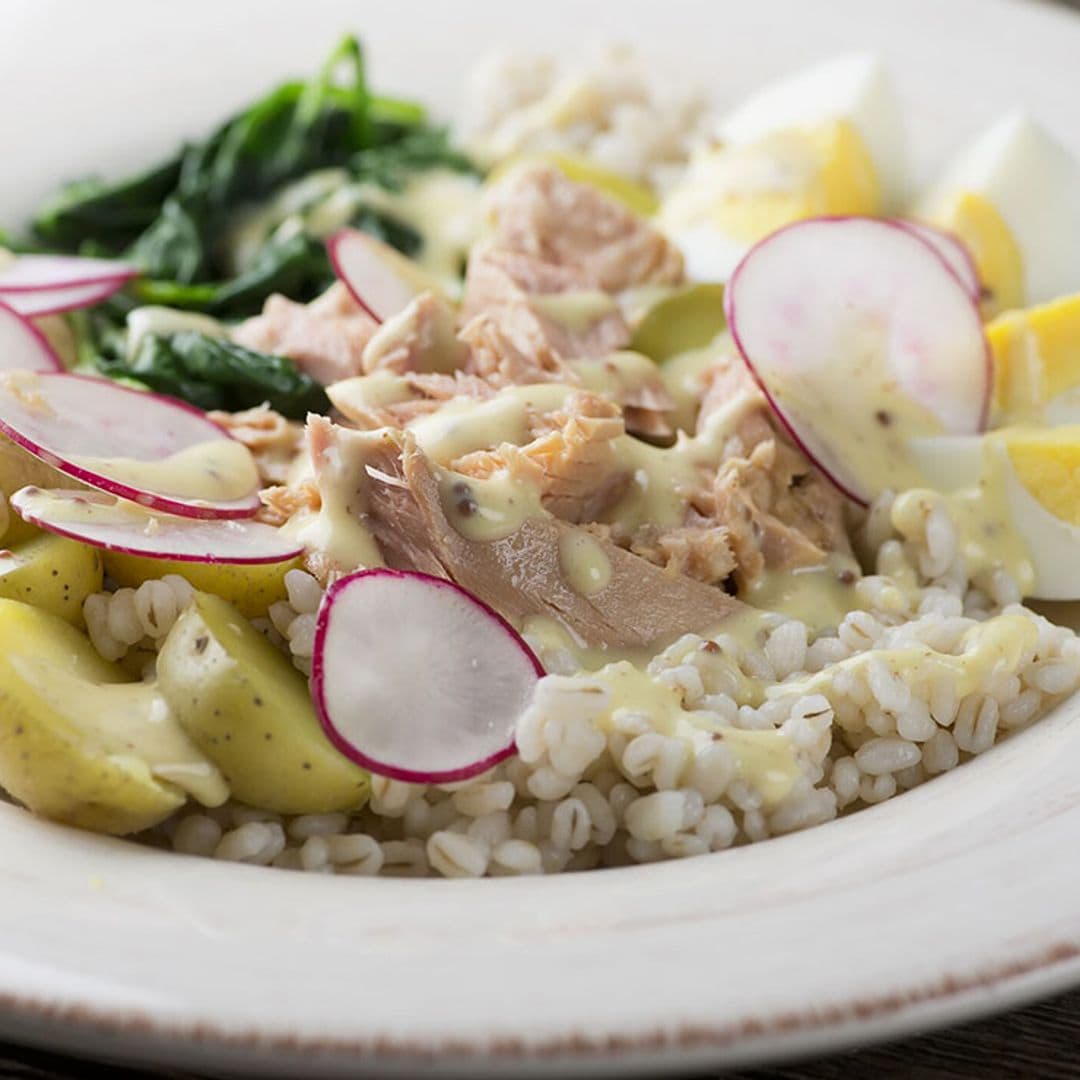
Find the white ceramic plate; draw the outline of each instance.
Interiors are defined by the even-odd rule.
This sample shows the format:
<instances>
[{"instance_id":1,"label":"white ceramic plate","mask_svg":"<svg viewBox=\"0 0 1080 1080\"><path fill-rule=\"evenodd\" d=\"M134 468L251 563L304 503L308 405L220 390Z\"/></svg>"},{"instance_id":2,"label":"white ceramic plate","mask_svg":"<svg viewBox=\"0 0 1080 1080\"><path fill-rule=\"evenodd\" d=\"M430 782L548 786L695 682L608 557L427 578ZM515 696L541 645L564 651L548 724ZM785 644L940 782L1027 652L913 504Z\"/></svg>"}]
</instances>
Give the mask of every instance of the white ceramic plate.
<instances>
[{"instance_id":1,"label":"white ceramic plate","mask_svg":"<svg viewBox=\"0 0 1080 1080\"><path fill-rule=\"evenodd\" d=\"M296 1076L410 1073L617 1073L758 1061L878 1040L1004 1008L1080 981L1080 727L1073 702L1038 726L957 771L879 807L804 834L680 863L549 879L468 882L367 880L295 875L179 857L50 826L0 804L0 1036L79 1052L168 1065ZM889 54L910 109L911 126L923 165L965 133L1020 100L1080 151L1075 115L1080 20L1054 8L999 0L831 0L827 6L798 0L655 0L450 3L208 0L171 4L113 0L6 0L0 60L5 165L0 171L0 220L12 221L60 177L105 164L115 172L199 129L280 73L309 70L343 27L356 26L370 43L378 86L415 91L450 109L460 73L477 54L498 41L557 48L618 38L640 42L654 57L727 95L786 69L851 47L872 46Z\"/></svg>"}]
</instances>

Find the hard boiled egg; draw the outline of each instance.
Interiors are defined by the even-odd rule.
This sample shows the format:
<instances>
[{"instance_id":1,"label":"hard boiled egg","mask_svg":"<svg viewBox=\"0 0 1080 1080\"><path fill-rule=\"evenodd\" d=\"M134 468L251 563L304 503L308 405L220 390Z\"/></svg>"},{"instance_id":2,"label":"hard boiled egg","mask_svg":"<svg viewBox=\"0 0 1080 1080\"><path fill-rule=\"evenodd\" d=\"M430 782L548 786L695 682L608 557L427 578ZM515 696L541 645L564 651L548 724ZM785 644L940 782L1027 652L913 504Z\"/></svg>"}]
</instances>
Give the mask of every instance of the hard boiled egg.
<instances>
[{"instance_id":1,"label":"hard boiled egg","mask_svg":"<svg viewBox=\"0 0 1080 1080\"><path fill-rule=\"evenodd\" d=\"M986 326L986 333L994 356L994 414L1001 425L1039 421L1051 425L1080 423L1080 293L1025 310L1011 311L997 317Z\"/></svg>"},{"instance_id":2,"label":"hard boiled egg","mask_svg":"<svg viewBox=\"0 0 1080 1080\"><path fill-rule=\"evenodd\" d=\"M914 216L955 233L970 248L986 291L983 311L989 316L1011 308L1047 301L1080 288L1080 168L1063 147L1025 113L1009 114L966 147L914 207Z\"/></svg>"},{"instance_id":3,"label":"hard boiled egg","mask_svg":"<svg viewBox=\"0 0 1080 1080\"><path fill-rule=\"evenodd\" d=\"M670 192L661 207L660 222L684 250L689 275L696 280L725 281L745 251L762 237L793 221L814 216L848 214L874 215L892 212L901 200L905 174L905 149L898 102L883 64L874 56L850 55L811 69L759 91L720 121L717 130L719 145L703 151L692 161L683 180Z\"/></svg>"},{"instance_id":4,"label":"hard boiled egg","mask_svg":"<svg viewBox=\"0 0 1080 1080\"><path fill-rule=\"evenodd\" d=\"M1049 600L1080 599L1080 426L1072 425L1049 429L1017 427L1000 429L981 436L945 437L915 441L912 450L921 469L933 488L946 493L971 569L1001 561L1019 582L1024 595ZM921 497L917 490L898 498L893 521L906 510L905 504Z\"/></svg>"}]
</instances>

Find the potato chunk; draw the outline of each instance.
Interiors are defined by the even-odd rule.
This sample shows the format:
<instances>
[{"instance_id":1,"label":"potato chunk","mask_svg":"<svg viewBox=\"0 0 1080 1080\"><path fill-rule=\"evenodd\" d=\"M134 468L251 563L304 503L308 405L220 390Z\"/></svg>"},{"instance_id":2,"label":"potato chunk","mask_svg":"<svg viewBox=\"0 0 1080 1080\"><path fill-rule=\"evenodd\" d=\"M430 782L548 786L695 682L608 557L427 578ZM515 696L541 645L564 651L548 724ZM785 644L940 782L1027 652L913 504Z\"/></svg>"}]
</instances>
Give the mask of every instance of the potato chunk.
<instances>
[{"instance_id":1,"label":"potato chunk","mask_svg":"<svg viewBox=\"0 0 1080 1080\"><path fill-rule=\"evenodd\" d=\"M335 749L319 726L304 677L232 606L217 596L198 594L167 637L158 658L159 684L175 716L203 751L221 768L236 798L257 808L287 814L316 813L359 808L368 798L369 776Z\"/></svg>"},{"instance_id":2,"label":"potato chunk","mask_svg":"<svg viewBox=\"0 0 1080 1080\"><path fill-rule=\"evenodd\" d=\"M91 830L120 835L140 831L161 822L185 802L185 789L196 793L207 805L218 805L228 797L228 789L219 773L176 724L152 683L126 683L120 669L99 657L86 637L57 616L16 601L0 598L0 786L38 815Z\"/></svg>"}]
</instances>

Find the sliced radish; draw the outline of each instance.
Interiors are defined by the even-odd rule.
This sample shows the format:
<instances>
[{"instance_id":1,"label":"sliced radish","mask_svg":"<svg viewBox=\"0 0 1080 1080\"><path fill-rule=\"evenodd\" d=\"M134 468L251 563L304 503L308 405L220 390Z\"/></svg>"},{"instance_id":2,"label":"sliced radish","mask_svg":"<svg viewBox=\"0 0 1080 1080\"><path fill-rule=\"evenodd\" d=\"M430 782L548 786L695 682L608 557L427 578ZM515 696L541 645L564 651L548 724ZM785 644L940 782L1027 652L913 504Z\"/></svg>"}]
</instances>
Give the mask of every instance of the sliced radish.
<instances>
[{"instance_id":1,"label":"sliced radish","mask_svg":"<svg viewBox=\"0 0 1080 1080\"><path fill-rule=\"evenodd\" d=\"M317 619L312 674L312 697L325 732L343 754L376 774L411 782L444 783L466 779L486 771L513 753L515 726L544 670L525 642L503 618L454 583L422 574L389 570L369 570L340 579L328 590Z\"/></svg>"},{"instance_id":2,"label":"sliced radish","mask_svg":"<svg viewBox=\"0 0 1080 1080\"><path fill-rule=\"evenodd\" d=\"M965 243L956 235L943 229L913 220L897 219L897 224L911 231L930 244L958 278L972 297L978 302L982 296L982 288L974 259Z\"/></svg>"},{"instance_id":3,"label":"sliced radish","mask_svg":"<svg viewBox=\"0 0 1080 1080\"><path fill-rule=\"evenodd\" d=\"M0 372L58 372L63 370L63 365L42 333L24 316L0 299Z\"/></svg>"},{"instance_id":4,"label":"sliced radish","mask_svg":"<svg viewBox=\"0 0 1080 1080\"><path fill-rule=\"evenodd\" d=\"M14 310L25 317L35 317L64 312L91 306L107 299L124 286L124 280L116 280L46 289L0 293L0 298Z\"/></svg>"},{"instance_id":5,"label":"sliced radish","mask_svg":"<svg viewBox=\"0 0 1080 1080\"><path fill-rule=\"evenodd\" d=\"M849 497L864 503L887 487L911 486L918 476L910 456L910 440L931 435L978 433L985 425L991 385L990 354L975 301L937 252L913 231L890 221L855 217L814 219L793 224L770 235L745 255L728 285L725 300L730 328L740 353L784 426L806 453Z\"/></svg>"},{"instance_id":6,"label":"sliced radish","mask_svg":"<svg viewBox=\"0 0 1080 1080\"><path fill-rule=\"evenodd\" d=\"M40 373L17 371L0 374L0 431L48 465L80 481L161 512L204 518L252 516L258 509L258 474L249 451L194 407L168 397L128 388L102 378L52 372Z\"/></svg>"},{"instance_id":7,"label":"sliced radish","mask_svg":"<svg viewBox=\"0 0 1080 1080\"><path fill-rule=\"evenodd\" d=\"M137 274L139 270L132 264L111 260L76 256L27 254L18 256L0 267L0 293L29 292L41 290L51 290L109 282L123 283Z\"/></svg>"},{"instance_id":8,"label":"sliced radish","mask_svg":"<svg viewBox=\"0 0 1080 1080\"><path fill-rule=\"evenodd\" d=\"M442 292L439 285L410 260L388 245L364 232L354 229L343 229L327 239L328 253L335 272L361 307L380 323L385 321L404 309L416 296L426 291Z\"/></svg>"},{"instance_id":9,"label":"sliced radish","mask_svg":"<svg viewBox=\"0 0 1080 1080\"><path fill-rule=\"evenodd\" d=\"M154 514L132 503L103 492L65 489L49 490L28 486L11 495L10 505L25 521L59 535L114 552L188 562L243 564L286 562L302 553L302 547L271 526L247 520L206 520Z\"/></svg>"}]
</instances>

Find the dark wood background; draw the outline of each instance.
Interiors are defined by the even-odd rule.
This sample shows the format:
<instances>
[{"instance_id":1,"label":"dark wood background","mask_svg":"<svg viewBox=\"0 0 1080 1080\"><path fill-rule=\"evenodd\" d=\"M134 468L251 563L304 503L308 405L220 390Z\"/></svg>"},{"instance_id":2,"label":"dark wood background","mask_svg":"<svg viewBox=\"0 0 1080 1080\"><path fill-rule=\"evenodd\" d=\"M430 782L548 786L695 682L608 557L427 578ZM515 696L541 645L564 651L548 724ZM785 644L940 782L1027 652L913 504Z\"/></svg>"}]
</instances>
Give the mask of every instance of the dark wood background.
<instances>
[{"instance_id":1,"label":"dark wood background","mask_svg":"<svg viewBox=\"0 0 1080 1080\"><path fill-rule=\"evenodd\" d=\"M885 1045L769 1069L745 1070L724 1074L725 1080L849 1080L866 1077L875 1080L935 1080L939 1078L1038 1078L1042 1080L1075 1080L1080 1077L1080 989L1022 1010L986 1020ZM202 1080L191 1073L135 1070L88 1063L79 1059L38 1052L0 1043L0 1079L5 1080ZM1080 0L1041 0L1063 4L1080 12Z\"/></svg>"}]
</instances>

